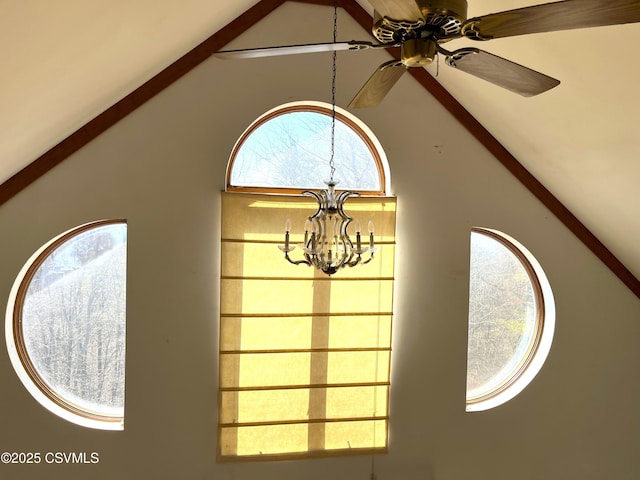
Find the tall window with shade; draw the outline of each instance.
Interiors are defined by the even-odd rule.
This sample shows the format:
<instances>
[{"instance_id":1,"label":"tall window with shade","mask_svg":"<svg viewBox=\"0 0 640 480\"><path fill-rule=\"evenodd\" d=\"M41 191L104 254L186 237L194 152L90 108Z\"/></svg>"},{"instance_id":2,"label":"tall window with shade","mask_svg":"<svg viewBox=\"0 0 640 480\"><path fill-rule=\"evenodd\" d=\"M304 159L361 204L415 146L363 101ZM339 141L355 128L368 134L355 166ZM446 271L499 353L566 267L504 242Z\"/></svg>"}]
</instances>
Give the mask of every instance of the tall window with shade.
<instances>
[{"instance_id":1,"label":"tall window with shade","mask_svg":"<svg viewBox=\"0 0 640 480\"><path fill-rule=\"evenodd\" d=\"M379 249L372 261L328 275L309 265L288 263L278 246L296 247L299 254L313 231L308 218L319 206L313 197L300 195L302 190L326 188L322 181L329 175L322 146L328 142L331 106L311 103L282 106L262 116L241 136L229 162L227 191L222 194L222 224L220 350L219 460L303 458L315 456L385 452L387 448L395 230L396 199L387 195L388 170L381 147L366 127L346 112L340 111L336 131L337 192L348 190L361 194L350 198L344 209L354 220L348 224L348 233L357 248L356 217L365 225L370 219L375 228L375 242ZM368 231L359 240L363 248L369 245Z\"/></svg>"}]
</instances>

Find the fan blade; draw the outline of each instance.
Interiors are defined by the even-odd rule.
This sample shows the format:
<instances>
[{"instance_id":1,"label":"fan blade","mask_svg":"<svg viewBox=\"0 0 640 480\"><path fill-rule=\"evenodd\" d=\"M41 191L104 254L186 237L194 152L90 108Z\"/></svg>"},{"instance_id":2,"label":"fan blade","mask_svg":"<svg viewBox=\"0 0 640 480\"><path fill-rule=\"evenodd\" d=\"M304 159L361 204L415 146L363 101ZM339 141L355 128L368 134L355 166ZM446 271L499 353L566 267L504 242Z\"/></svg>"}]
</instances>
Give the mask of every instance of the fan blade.
<instances>
[{"instance_id":1,"label":"fan blade","mask_svg":"<svg viewBox=\"0 0 640 480\"><path fill-rule=\"evenodd\" d=\"M348 42L325 43L282 46L222 51L214 53L214 56L223 59L238 59L255 58L275 56L311 53L350 50L360 50L379 46L370 42L362 41L350 41Z\"/></svg>"},{"instance_id":2,"label":"fan blade","mask_svg":"<svg viewBox=\"0 0 640 480\"><path fill-rule=\"evenodd\" d=\"M640 22L640 0L565 0L557 2L527 7L488 15L470 19L464 22L462 29L462 34L472 39L483 40L527 34L583 28Z\"/></svg>"},{"instance_id":3,"label":"fan blade","mask_svg":"<svg viewBox=\"0 0 640 480\"><path fill-rule=\"evenodd\" d=\"M392 60L381 65L368 80L350 103L347 108L365 108L377 106L383 99L407 69L399 60Z\"/></svg>"},{"instance_id":4,"label":"fan blade","mask_svg":"<svg viewBox=\"0 0 640 480\"><path fill-rule=\"evenodd\" d=\"M538 95L558 85L560 81L536 71L490 53L474 48L463 48L450 53L445 60L448 65L521 95L527 97Z\"/></svg>"},{"instance_id":5,"label":"fan blade","mask_svg":"<svg viewBox=\"0 0 640 480\"><path fill-rule=\"evenodd\" d=\"M368 0L369 2L379 14L393 20L414 22L415 21L424 19L420 9L415 0Z\"/></svg>"}]
</instances>

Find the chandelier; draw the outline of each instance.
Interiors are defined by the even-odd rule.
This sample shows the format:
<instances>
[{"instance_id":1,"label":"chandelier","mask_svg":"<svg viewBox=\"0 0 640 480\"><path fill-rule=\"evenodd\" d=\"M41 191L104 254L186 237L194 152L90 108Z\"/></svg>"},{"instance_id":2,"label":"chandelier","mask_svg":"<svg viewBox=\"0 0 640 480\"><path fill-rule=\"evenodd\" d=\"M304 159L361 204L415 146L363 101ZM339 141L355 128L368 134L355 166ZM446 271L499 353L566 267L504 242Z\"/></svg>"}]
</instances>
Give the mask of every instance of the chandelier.
<instances>
[{"instance_id":1,"label":"chandelier","mask_svg":"<svg viewBox=\"0 0 640 480\"><path fill-rule=\"evenodd\" d=\"M326 182L328 188L318 192L306 191L301 193L314 197L318 203L318 210L305 221L304 242L301 246L303 258L299 260L292 259L289 255L296 247L290 243L290 235L291 223L288 218L285 224L285 244L278 247L284 252L286 260L295 265L303 264L313 266L328 275L332 275L344 267L353 267L360 264L367 264L373 259L376 248L374 242L374 225L372 221L368 222L369 237L366 246L362 243L360 223L356 218L354 223L356 232L356 240L354 245L348 234L348 227L353 219L344 212L344 203L350 196L359 196L357 192L345 191L336 194L335 189L337 182L330 180Z\"/></svg>"},{"instance_id":2,"label":"chandelier","mask_svg":"<svg viewBox=\"0 0 640 480\"><path fill-rule=\"evenodd\" d=\"M377 249L374 243L374 225L372 221L368 221L368 245L362 243L360 222L356 219L354 223L356 234L355 247L349 236L348 228L353 219L344 212L344 203L349 197L360 196L358 192L346 191L336 192L335 188L338 183L334 178L335 170L334 156L335 146L336 103L335 99L336 85L336 51L333 51L332 78L332 102L330 168L330 179L324 182L328 187L318 192L306 190L301 193L315 198L318 203L318 210L307 218L304 229L304 241L301 246L303 259L293 260L288 254L297 247L290 242L291 223L289 219L285 222L285 243L278 248L284 253L286 260L293 264L313 266L328 275L332 275L342 268L366 264L372 260ZM334 0L333 31L333 42L337 43L337 2Z\"/></svg>"}]
</instances>

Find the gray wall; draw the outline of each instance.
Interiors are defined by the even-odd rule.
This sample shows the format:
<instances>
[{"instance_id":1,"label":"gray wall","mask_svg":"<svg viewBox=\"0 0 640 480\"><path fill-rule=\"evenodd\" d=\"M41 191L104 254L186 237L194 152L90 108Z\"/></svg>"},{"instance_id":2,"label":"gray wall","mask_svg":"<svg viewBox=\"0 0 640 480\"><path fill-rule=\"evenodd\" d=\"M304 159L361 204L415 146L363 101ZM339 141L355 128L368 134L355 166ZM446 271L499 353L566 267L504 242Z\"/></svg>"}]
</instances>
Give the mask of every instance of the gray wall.
<instances>
[{"instance_id":1,"label":"gray wall","mask_svg":"<svg viewBox=\"0 0 640 480\"><path fill-rule=\"evenodd\" d=\"M409 76L404 77L379 109L355 112L376 133L389 158L393 192L398 198L396 283L389 454L375 458L378 479L636 479L640 474L637 364L640 359L640 301ZM218 275L220 197L229 153L243 130L264 111L291 100L330 100L330 55L315 55L234 62L211 59L130 115L0 208L0 298L4 302L22 265L38 247L62 231L92 220L115 217L128 219L126 429L121 432L96 431L71 424L49 413L31 398L15 375L4 347L0 352L0 450L30 452L99 452L100 462L95 465L0 465L0 477L15 479L109 478L202 479L368 479L372 459L365 457L241 464L216 464ZM545 270L555 294L557 315L555 339L547 362L535 380L516 398L497 409L481 413L465 413L465 380L469 231L474 225L494 228L512 235L535 255ZM239 46L330 40L331 8L286 4L233 44ZM337 103L344 106L377 65L388 59L384 52L340 53ZM340 39L363 38L361 28L341 14ZM285 18L296 18L295 26L284 23Z\"/></svg>"}]
</instances>

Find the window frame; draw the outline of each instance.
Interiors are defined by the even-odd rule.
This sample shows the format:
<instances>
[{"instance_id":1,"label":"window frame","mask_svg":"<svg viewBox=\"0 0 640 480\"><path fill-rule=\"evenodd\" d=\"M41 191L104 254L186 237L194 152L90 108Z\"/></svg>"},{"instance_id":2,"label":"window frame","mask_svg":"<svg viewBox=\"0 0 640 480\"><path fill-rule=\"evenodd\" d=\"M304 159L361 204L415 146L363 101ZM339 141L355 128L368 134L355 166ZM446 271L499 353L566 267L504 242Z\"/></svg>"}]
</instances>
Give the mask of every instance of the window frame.
<instances>
[{"instance_id":1,"label":"window frame","mask_svg":"<svg viewBox=\"0 0 640 480\"><path fill-rule=\"evenodd\" d=\"M91 230L105 226L121 224L127 226L127 221L123 219L108 219L88 223L72 228L48 241L35 252L25 264L15 281L7 307L5 324L6 330L5 335L10 359L16 373L28 391L39 403L53 413L73 423L93 428L105 430L124 430L124 415L105 415L87 410L69 401L53 389L38 372L27 349L22 328L22 318L24 303L31 283L36 273L53 252L73 238Z\"/></svg>"},{"instance_id":2,"label":"window frame","mask_svg":"<svg viewBox=\"0 0 640 480\"><path fill-rule=\"evenodd\" d=\"M527 350L509 376L499 384L483 394L466 398L466 411L482 411L498 406L510 400L522 391L533 379L537 374L548 355L554 330L555 320L555 309L553 296L549 283L541 266L533 256L524 246L508 235L493 229L481 227L473 227L470 232L483 235L497 242L513 254L520 263L527 274L533 290L536 312L533 338L529 344Z\"/></svg>"},{"instance_id":3,"label":"window frame","mask_svg":"<svg viewBox=\"0 0 640 480\"><path fill-rule=\"evenodd\" d=\"M224 195L254 195L258 198L266 193L274 201L280 194L283 201L287 203L309 202L308 197L304 197L300 191L305 189L316 190L316 187L288 188L259 187L248 185L231 185L231 176L237 154L250 135L267 122L281 115L298 112L306 112L317 113L331 117L333 112L331 106L325 103L312 101L286 103L275 107L258 118L244 131L234 146L227 165ZM313 447L304 451L262 454L225 454L222 450L222 429L229 427L221 421L221 410L218 411L218 437L217 462L265 461L322 458L346 455L363 455L382 454L388 452L389 438L389 407L391 360L391 344L379 352L388 351L389 361L386 381L376 388L386 388L386 413L368 421L385 422L384 445L353 448L327 448L317 449ZM376 244L395 245L395 213L396 199L387 193L390 189L390 176L388 163L382 147L372 131L356 117L340 107L336 107L336 120L342 122L364 142L374 162L379 181L379 190L362 190L349 186L345 188L361 194L361 198L349 200L356 203L370 200L384 202L386 198L392 199L394 206L393 241L385 240ZM299 281L323 284L336 281L349 280L338 275L328 278L323 273L319 279L315 273L311 277ZM324 317L329 318L333 315L330 311L317 312L309 313L309 318ZM222 309L223 302L221 298L220 325L222 329L222 317L232 317L237 314L226 314ZM331 349L323 348L317 351L310 349L309 355L321 353L328 355ZM393 325L393 312L377 312L390 316L390 339ZM219 398L218 407L222 409L222 384L219 384ZM219 345L219 359L227 353ZM274 248L281 241L265 240L265 243L272 243ZM391 280L391 288L393 292L394 277L392 276L380 280ZM328 425L326 421L314 421L309 424ZM221 242L224 244L233 241L222 236ZM221 286L226 277L221 271ZM391 250L391 258L395 257L395 250ZM393 310L393 293L391 299L391 310ZM251 244L255 240L246 240ZM219 382L222 375L219 370ZM268 317L274 314L263 314ZM309 213L314 212L312 206ZM296 268L312 268L300 266ZM365 315L374 315L369 312Z\"/></svg>"},{"instance_id":4,"label":"window frame","mask_svg":"<svg viewBox=\"0 0 640 480\"><path fill-rule=\"evenodd\" d=\"M332 117L331 105L314 101L305 101L303 102L294 102L278 106L268 111L256 119L242 134L233 147L227 167L225 178L225 192L258 193L300 194L301 188L291 188L265 187L245 185L231 185L231 176L234 164L238 153L247 139L259 128L274 118L291 113L304 112L316 113ZM360 191L356 189L348 189L369 196L386 196L389 189L389 168L381 146L371 131L360 121L348 112L336 106L336 121L340 121L352 130L362 141L368 149L374 161L380 181L380 190L372 190Z\"/></svg>"}]
</instances>

